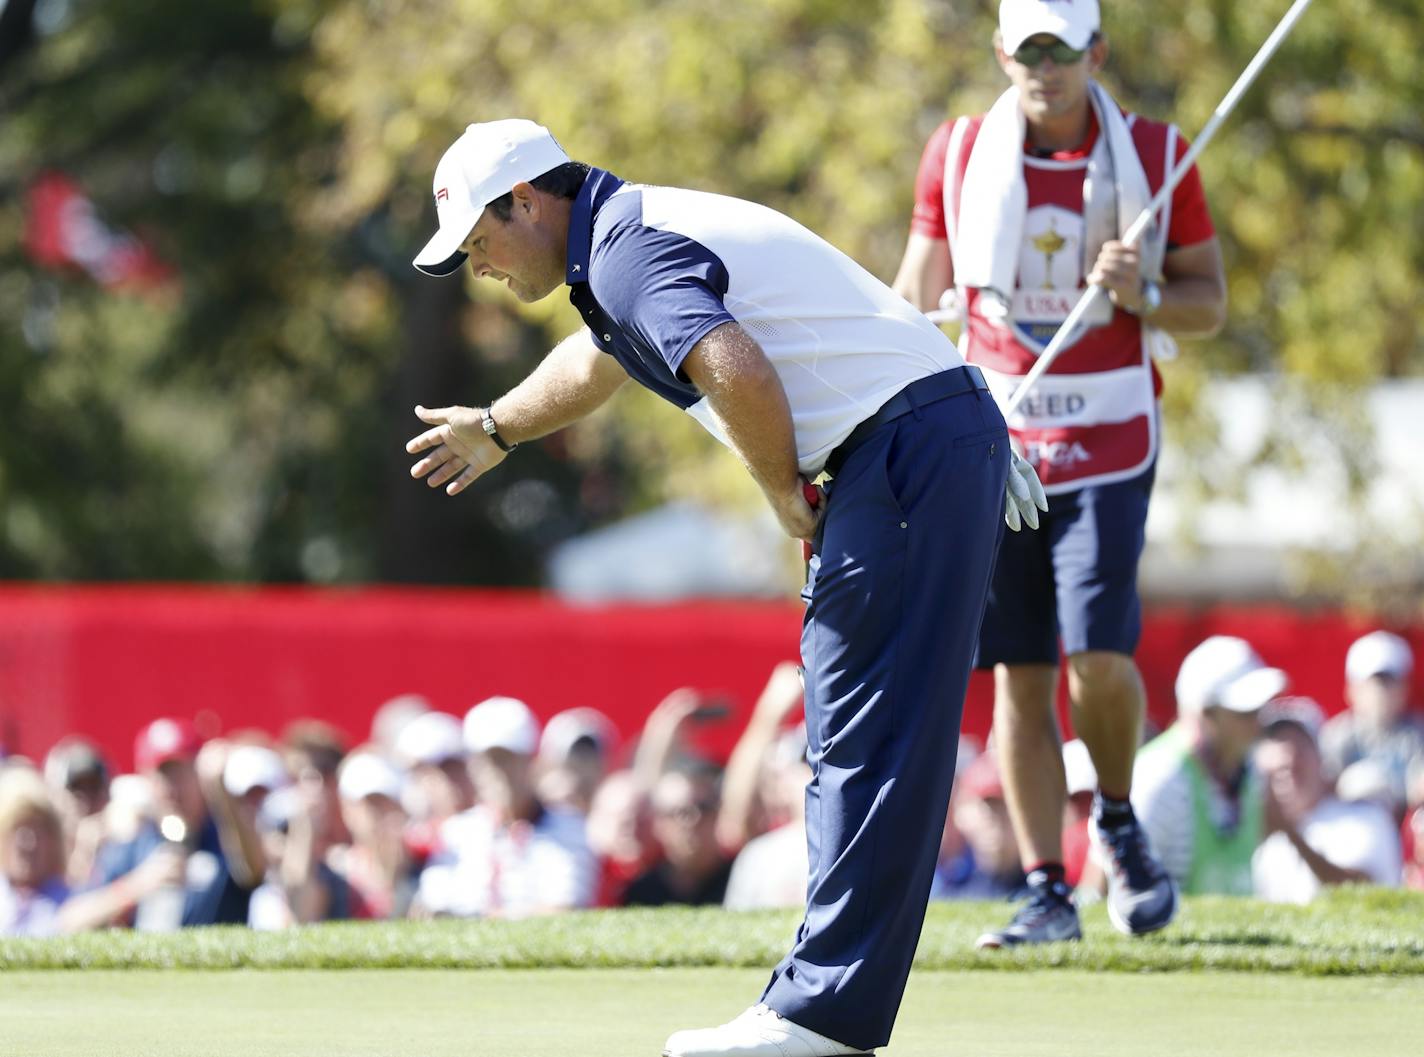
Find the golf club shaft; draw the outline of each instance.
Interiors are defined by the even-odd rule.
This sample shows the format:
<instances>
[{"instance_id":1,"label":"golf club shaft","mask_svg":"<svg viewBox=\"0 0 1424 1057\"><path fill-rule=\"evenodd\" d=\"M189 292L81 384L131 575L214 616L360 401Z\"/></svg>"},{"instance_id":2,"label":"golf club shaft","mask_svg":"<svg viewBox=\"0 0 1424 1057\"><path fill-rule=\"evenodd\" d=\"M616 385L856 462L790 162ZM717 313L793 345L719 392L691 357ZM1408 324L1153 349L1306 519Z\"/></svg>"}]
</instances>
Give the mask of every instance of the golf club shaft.
<instances>
[{"instance_id":1,"label":"golf club shaft","mask_svg":"<svg viewBox=\"0 0 1424 1057\"><path fill-rule=\"evenodd\" d=\"M1179 161L1162 187L1121 237L1125 244L1134 245L1228 116L1313 0L1296 0L1217 107L1191 147ZM1097 284L1089 286L1002 409L1006 419L1013 415L1038 379L1046 372L1060 353L1067 338L1099 297L1106 296L1105 288Z\"/></svg>"}]
</instances>

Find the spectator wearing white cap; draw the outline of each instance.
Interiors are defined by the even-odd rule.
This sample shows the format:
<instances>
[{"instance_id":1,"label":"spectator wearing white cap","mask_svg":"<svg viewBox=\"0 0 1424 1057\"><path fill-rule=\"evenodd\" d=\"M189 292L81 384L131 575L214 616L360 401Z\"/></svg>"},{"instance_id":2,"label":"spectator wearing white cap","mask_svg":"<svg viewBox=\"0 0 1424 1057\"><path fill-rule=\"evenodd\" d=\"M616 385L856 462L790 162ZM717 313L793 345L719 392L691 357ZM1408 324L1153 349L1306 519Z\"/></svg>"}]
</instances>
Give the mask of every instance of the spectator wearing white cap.
<instances>
[{"instance_id":1,"label":"spectator wearing white cap","mask_svg":"<svg viewBox=\"0 0 1424 1057\"><path fill-rule=\"evenodd\" d=\"M327 861L351 888L353 918L386 919L406 916L414 891L414 870L403 838L407 817L402 805L404 777L383 755L368 748L354 751L342 762L337 776L342 815L352 836L352 844L332 849Z\"/></svg>"},{"instance_id":2,"label":"spectator wearing white cap","mask_svg":"<svg viewBox=\"0 0 1424 1057\"><path fill-rule=\"evenodd\" d=\"M1383 767L1388 775L1390 791L1397 809L1405 805L1407 777L1413 766L1424 766L1424 717L1408 712L1410 685L1414 664L1413 653L1406 639L1379 629L1356 640L1348 650L1345 667L1345 693L1348 709L1330 720L1320 732L1320 747L1328 779L1336 779L1351 765L1368 759Z\"/></svg>"},{"instance_id":3,"label":"spectator wearing white cap","mask_svg":"<svg viewBox=\"0 0 1424 1057\"><path fill-rule=\"evenodd\" d=\"M1397 887L1401 881L1402 857L1398 831L1387 810L1372 802L1344 802L1331 795L1317 741L1322 715L1319 705L1307 698L1291 698L1272 706L1266 714L1261 742L1256 751L1256 762L1265 783L1265 825L1268 835L1253 857L1255 895L1269 902L1309 903L1323 887L1350 882Z\"/></svg>"},{"instance_id":4,"label":"spectator wearing white cap","mask_svg":"<svg viewBox=\"0 0 1424 1057\"><path fill-rule=\"evenodd\" d=\"M1252 888L1251 858L1263 835L1263 804L1260 780L1251 767L1250 752L1259 731L1260 710L1283 691L1288 681L1285 672L1267 666L1248 642L1236 637L1212 636L1193 649L1183 661L1175 685L1178 714L1176 722L1139 752L1134 770L1133 806L1162 863L1182 892L1250 895Z\"/></svg>"},{"instance_id":5,"label":"spectator wearing white cap","mask_svg":"<svg viewBox=\"0 0 1424 1057\"><path fill-rule=\"evenodd\" d=\"M370 744L374 750L390 758L394 757L400 733L409 722L431 710L432 706L427 698L417 693L402 693L383 702L376 710L372 719L370 734Z\"/></svg>"},{"instance_id":6,"label":"spectator wearing white cap","mask_svg":"<svg viewBox=\"0 0 1424 1057\"><path fill-rule=\"evenodd\" d=\"M321 776L307 771L299 787L295 787L282 755L264 745L249 743L235 745L228 754L222 773L223 786L233 799L234 807L261 842L267 871L262 883L252 892L247 921L251 927L267 929L323 919L330 904L330 884L338 881L328 867L324 880L319 878L315 850L315 832L321 808Z\"/></svg>"},{"instance_id":7,"label":"spectator wearing white cap","mask_svg":"<svg viewBox=\"0 0 1424 1057\"><path fill-rule=\"evenodd\" d=\"M562 805L587 816L595 793L611 769L619 742L617 729L606 715L594 708L578 707L555 714L549 719L540 737L537 758L538 779L536 783L539 797L547 805Z\"/></svg>"},{"instance_id":8,"label":"spectator wearing white cap","mask_svg":"<svg viewBox=\"0 0 1424 1057\"><path fill-rule=\"evenodd\" d=\"M396 757L407 769L410 781L406 793L406 805L415 823L436 830L449 818L469 809L475 803L475 790L467 763L468 753L464 742L461 721L448 713L432 710L419 715L404 726L396 738Z\"/></svg>"},{"instance_id":9,"label":"spectator wearing white cap","mask_svg":"<svg viewBox=\"0 0 1424 1057\"><path fill-rule=\"evenodd\" d=\"M596 879L595 864L586 840L583 816L565 808L544 805L535 794L532 766L539 739L539 724L526 704L511 697L493 697L474 706L465 717L463 731L478 800L474 807L448 820L441 828L440 848L421 874L418 895L419 911L433 915L519 917L589 906L593 901Z\"/></svg>"}]
</instances>

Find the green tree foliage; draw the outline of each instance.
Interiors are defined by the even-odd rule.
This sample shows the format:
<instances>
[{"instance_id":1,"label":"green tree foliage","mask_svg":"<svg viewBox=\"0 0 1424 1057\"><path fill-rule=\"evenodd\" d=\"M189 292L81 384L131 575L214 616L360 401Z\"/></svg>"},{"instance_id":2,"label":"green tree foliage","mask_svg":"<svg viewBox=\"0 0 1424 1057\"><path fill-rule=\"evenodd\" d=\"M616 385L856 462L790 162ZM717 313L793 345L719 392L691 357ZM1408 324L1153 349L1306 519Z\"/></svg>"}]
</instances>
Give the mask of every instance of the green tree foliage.
<instances>
[{"instance_id":1,"label":"green tree foliage","mask_svg":"<svg viewBox=\"0 0 1424 1057\"><path fill-rule=\"evenodd\" d=\"M927 135L950 114L985 109L1005 83L990 50L996 4L933 0L585 0L217 0L194 6L170 0L74 1L72 20L0 64L0 183L9 191L0 207L0 419L0 575L536 581L542 549L577 528L680 493L757 502L742 473L683 416L632 390L587 424L537 447L455 502L404 479L410 404L480 400L511 384L576 318L560 296L527 308L500 291L421 279L407 265L433 224L428 189L436 159L465 123L519 114L545 122L574 156L641 181L681 184L758 199L794 215L888 279L904 246L915 166ZM1200 396L1207 378L1247 370L1273 373L1292 416L1261 457L1287 461L1302 430L1320 438L1362 495L1372 445L1355 396L1375 378L1421 374L1424 358L1413 292L1420 286L1424 151L1417 5L1410 0L1336 0L1314 6L1203 160L1202 171L1230 268L1231 320L1220 339L1188 345L1167 371L1169 435L1200 459L1202 492L1231 490L1238 467L1222 466ZM1195 134L1287 5L1185 0L1176 5L1105 4L1110 87L1126 105ZM17 249L25 180L44 165L77 175L110 219L146 232L182 275L180 292L166 298L117 298L79 277L38 273Z\"/></svg>"}]
</instances>

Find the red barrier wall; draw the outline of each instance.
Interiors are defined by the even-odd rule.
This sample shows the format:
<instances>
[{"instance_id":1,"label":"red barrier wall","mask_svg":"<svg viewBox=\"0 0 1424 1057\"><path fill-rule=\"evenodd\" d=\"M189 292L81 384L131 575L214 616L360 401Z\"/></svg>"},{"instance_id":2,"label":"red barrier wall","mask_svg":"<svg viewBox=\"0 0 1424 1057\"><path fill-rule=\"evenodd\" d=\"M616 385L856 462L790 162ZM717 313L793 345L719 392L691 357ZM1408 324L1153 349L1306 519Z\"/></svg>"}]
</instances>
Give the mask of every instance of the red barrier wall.
<instances>
[{"instance_id":1,"label":"red barrier wall","mask_svg":"<svg viewBox=\"0 0 1424 1057\"><path fill-rule=\"evenodd\" d=\"M704 748L718 754L728 751L773 663L796 657L800 610L793 603L703 602L665 606L575 607L540 594L447 589L198 588L177 586L51 587L0 585L0 740L11 751L39 757L64 733L81 732L97 739L121 768L131 764L132 736L141 724L161 714L194 716L208 734L255 726L275 733L294 718L313 716L331 721L359 740L380 703L401 692L419 692L440 708L459 714L481 698L500 692L522 697L542 718L572 705L593 705L611 715L626 735L636 732L649 709L667 692L685 684L730 696L737 714L702 734ZM1138 658L1147 684L1152 715L1159 724L1171 720L1171 682L1185 652L1211 632L1239 634L1253 641L1266 660L1291 672L1296 691L1314 696L1329 712L1339 709L1344 655L1351 640L1375 626L1330 613L1258 608L1150 609ZM967 704L965 729L983 737L989 728L991 688L987 676L975 674ZM1424 627L1401 629L1424 658Z\"/></svg>"}]
</instances>

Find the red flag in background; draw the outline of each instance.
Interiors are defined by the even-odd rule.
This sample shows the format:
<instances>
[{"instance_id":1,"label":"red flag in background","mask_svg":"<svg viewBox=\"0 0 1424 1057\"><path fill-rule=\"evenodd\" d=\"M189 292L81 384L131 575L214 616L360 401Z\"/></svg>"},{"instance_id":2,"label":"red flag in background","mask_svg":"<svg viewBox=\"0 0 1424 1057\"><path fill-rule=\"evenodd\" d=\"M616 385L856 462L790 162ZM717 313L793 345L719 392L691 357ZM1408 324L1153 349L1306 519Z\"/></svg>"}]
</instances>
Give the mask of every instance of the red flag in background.
<instances>
[{"instance_id":1,"label":"red flag in background","mask_svg":"<svg viewBox=\"0 0 1424 1057\"><path fill-rule=\"evenodd\" d=\"M46 172L29 185L28 212L24 241L27 252L36 265L55 270L80 268L106 289L147 291L164 286L174 279L174 271L140 238L126 231L111 228L100 219L94 206L73 180L59 172Z\"/></svg>"}]
</instances>

